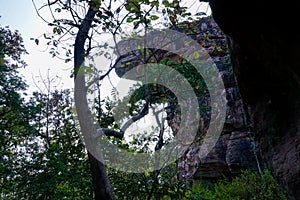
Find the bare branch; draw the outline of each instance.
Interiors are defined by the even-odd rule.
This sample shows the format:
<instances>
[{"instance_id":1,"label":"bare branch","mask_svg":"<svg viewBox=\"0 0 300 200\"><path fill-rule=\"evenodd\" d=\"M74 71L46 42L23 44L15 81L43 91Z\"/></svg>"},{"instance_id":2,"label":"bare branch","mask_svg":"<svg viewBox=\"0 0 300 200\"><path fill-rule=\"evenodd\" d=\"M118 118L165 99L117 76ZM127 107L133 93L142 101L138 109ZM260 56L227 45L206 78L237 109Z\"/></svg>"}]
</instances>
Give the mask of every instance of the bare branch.
<instances>
[{"instance_id":1,"label":"bare branch","mask_svg":"<svg viewBox=\"0 0 300 200\"><path fill-rule=\"evenodd\" d=\"M115 68L114 66L110 66L109 70L104 74L99 77L95 78L95 79L88 83L87 84L86 89L87 89L92 85L99 81L103 80L106 76L108 76L111 71Z\"/></svg>"},{"instance_id":2,"label":"bare branch","mask_svg":"<svg viewBox=\"0 0 300 200\"><path fill-rule=\"evenodd\" d=\"M32 0L32 2L34 6L35 10L37 14L42 20L48 24L50 24L50 22L49 22L44 18L40 15L39 10L36 5L34 1L35 0Z\"/></svg>"},{"instance_id":3,"label":"bare branch","mask_svg":"<svg viewBox=\"0 0 300 200\"><path fill-rule=\"evenodd\" d=\"M97 129L97 134L100 136L104 134L104 135L108 136L112 136L119 139L123 139L124 135L124 132L120 131L116 131L108 128L99 128L101 129Z\"/></svg>"},{"instance_id":4,"label":"bare branch","mask_svg":"<svg viewBox=\"0 0 300 200\"><path fill-rule=\"evenodd\" d=\"M125 19L129 16L130 13L127 13L122 19L119 23L119 21L117 21L117 26L115 30L112 34L115 35L117 31L123 23Z\"/></svg>"},{"instance_id":5,"label":"bare branch","mask_svg":"<svg viewBox=\"0 0 300 200\"><path fill-rule=\"evenodd\" d=\"M59 1L57 0L51 3L50 0L46 1L48 2L48 6L52 17L55 21L56 19L54 15L52 10L51 5L55 4L55 3Z\"/></svg>"},{"instance_id":6,"label":"bare branch","mask_svg":"<svg viewBox=\"0 0 300 200\"><path fill-rule=\"evenodd\" d=\"M160 131L157 143L155 147L155 151L157 151L161 149L164 144L164 140L163 137L165 129L164 125L165 119L166 118L162 117L162 122L160 122L160 120L158 116L163 110L164 112L164 109L158 110L160 111L155 111L155 109L152 105L151 107L153 110L156 121L160 128Z\"/></svg>"},{"instance_id":7,"label":"bare branch","mask_svg":"<svg viewBox=\"0 0 300 200\"><path fill-rule=\"evenodd\" d=\"M86 51L86 55L90 55L90 51L92 50L92 40L93 32L90 37L89 35L87 39L88 39L88 47Z\"/></svg>"},{"instance_id":8,"label":"bare branch","mask_svg":"<svg viewBox=\"0 0 300 200\"><path fill-rule=\"evenodd\" d=\"M51 2L48 0L47 4L45 4L38 9L39 10L40 10L45 7L48 6L49 7L57 3L58 2L60 2L60 0L56 0L52 2Z\"/></svg>"},{"instance_id":9,"label":"bare branch","mask_svg":"<svg viewBox=\"0 0 300 200\"><path fill-rule=\"evenodd\" d=\"M59 41L68 34L73 35L75 35L71 33L71 30L75 27L71 27L68 29L64 29L67 31L56 40Z\"/></svg>"},{"instance_id":10,"label":"bare branch","mask_svg":"<svg viewBox=\"0 0 300 200\"><path fill-rule=\"evenodd\" d=\"M125 123L121 129L121 131L125 133L126 129L130 127L132 124L145 116L149 113L149 102L147 101L144 107L140 113L134 116L129 120Z\"/></svg>"},{"instance_id":11,"label":"bare branch","mask_svg":"<svg viewBox=\"0 0 300 200\"><path fill-rule=\"evenodd\" d=\"M119 139L123 139L125 134L126 129L130 126L135 122L142 118L143 117L148 114L149 108L149 103L146 103L146 104L142 110L139 114L134 116L124 124L120 131L118 131L111 129L107 128L103 128L97 129L97 136L95 137L99 137L103 135L110 136L112 136Z\"/></svg>"},{"instance_id":12,"label":"bare branch","mask_svg":"<svg viewBox=\"0 0 300 200\"><path fill-rule=\"evenodd\" d=\"M75 24L78 24L77 19L76 21L75 14L77 18L80 19L77 13L78 12L75 12L71 5L71 1L69 1L69 6L70 12Z\"/></svg>"}]
</instances>

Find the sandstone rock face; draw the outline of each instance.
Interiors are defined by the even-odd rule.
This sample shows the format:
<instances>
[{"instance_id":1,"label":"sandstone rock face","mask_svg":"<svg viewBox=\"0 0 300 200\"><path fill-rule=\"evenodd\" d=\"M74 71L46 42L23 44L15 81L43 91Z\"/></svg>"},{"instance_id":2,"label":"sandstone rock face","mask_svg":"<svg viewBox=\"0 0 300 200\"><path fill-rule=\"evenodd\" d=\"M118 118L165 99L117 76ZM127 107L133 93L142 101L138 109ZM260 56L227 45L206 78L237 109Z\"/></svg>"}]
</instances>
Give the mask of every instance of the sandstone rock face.
<instances>
[{"instance_id":1,"label":"sandstone rock face","mask_svg":"<svg viewBox=\"0 0 300 200\"><path fill-rule=\"evenodd\" d=\"M192 182L195 180L200 180L205 184L209 184L225 176L230 177L237 175L244 169L258 170L260 164L257 145L253 139L254 134L247 105L243 101L239 92L235 78L232 71L226 37L217 25L212 18L205 18L190 25L192 28L193 33L183 28L174 28L178 31L189 34L208 52L219 70L219 74L223 79L226 91L227 107L227 112L224 127L220 137L214 148L204 159L200 159L199 153L201 145L197 137L183 156L179 161L179 170L178 178L190 180ZM137 58L134 52L131 54L121 55L115 65L116 74L121 77L127 71L142 63ZM168 122L175 135L178 130L178 116L171 111L167 111L169 117ZM203 130L200 131L199 137L205 137L205 129L206 131L209 118L204 120ZM161 52L157 56L162 58L168 56L174 59L174 55L169 56L168 52ZM209 102L209 95L203 94L198 100ZM125 66L126 63L130 63L130 65Z\"/></svg>"},{"instance_id":2,"label":"sandstone rock face","mask_svg":"<svg viewBox=\"0 0 300 200\"><path fill-rule=\"evenodd\" d=\"M256 159L255 154L257 154L255 144L251 139L253 137L251 132L233 132L231 133L227 133L221 136L215 146L205 159L201 160L199 158L200 145L197 143L193 143L190 147L188 151L182 159L179 165L180 169L179 171L181 176L192 181L196 180L200 180L205 185L209 185L222 177L231 177L239 174L242 169L248 169L257 170L257 163Z\"/></svg>"},{"instance_id":3,"label":"sandstone rock face","mask_svg":"<svg viewBox=\"0 0 300 200\"><path fill-rule=\"evenodd\" d=\"M299 7L291 4L276 4L268 0L261 1L255 0L250 2L249 7L245 3L240 1L209 0L211 5L214 18L221 28L228 36L230 51L234 70L242 97L250 106L251 116L262 156L281 186L287 194L289 199L300 199L300 84L300 64L299 60L300 50L300 40L295 31L292 27L297 24L299 18L297 14ZM278 15L283 10L289 10L288 18L283 15Z\"/></svg>"},{"instance_id":4,"label":"sandstone rock face","mask_svg":"<svg viewBox=\"0 0 300 200\"><path fill-rule=\"evenodd\" d=\"M248 107L243 101L239 92L236 81L229 62L227 50L227 44L221 31L215 23L213 19L206 19L197 23L199 27L203 27L203 23L209 24L207 29L196 38L199 43L203 42L201 35L206 34L207 39L212 43L219 44L223 49L222 53L213 50L212 46L208 45L202 45L207 50L219 69L219 73L222 78L223 79L226 91L227 107L227 114L222 134L212 151L201 161L199 157L199 153L201 145L197 142L195 142L191 145L186 153L180 160L179 169L181 178L189 179L192 183L195 180L200 180L205 184L209 185L224 176L231 177L239 174L242 170L247 169L256 170L260 167L259 154L257 146L254 140L254 134L249 114ZM215 37L212 30L219 33L217 38Z\"/></svg>"},{"instance_id":5,"label":"sandstone rock face","mask_svg":"<svg viewBox=\"0 0 300 200\"><path fill-rule=\"evenodd\" d=\"M227 115L222 133L217 143L210 153L202 160L199 157L199 153L201 145L195 141L189 148L184 156L180 159L179 166L179 178L189 179L192 183L195 180L201 180L201 182L208 185L217 180L225 176L230 177L237 175L243 170L246 169L258 170L260 163L258 154L257 146L253 139L255 134L252 131L251 123L247 105L243 101L240 95L235 78L233 74L228 54L227 43L223 33L212 19L207 18L197 22L196 29L198 32L194 35L194 39L205 48L216 64L219 70L219 74L223 79L226 91L227 107Z\"/></svg>"}]
</instances>

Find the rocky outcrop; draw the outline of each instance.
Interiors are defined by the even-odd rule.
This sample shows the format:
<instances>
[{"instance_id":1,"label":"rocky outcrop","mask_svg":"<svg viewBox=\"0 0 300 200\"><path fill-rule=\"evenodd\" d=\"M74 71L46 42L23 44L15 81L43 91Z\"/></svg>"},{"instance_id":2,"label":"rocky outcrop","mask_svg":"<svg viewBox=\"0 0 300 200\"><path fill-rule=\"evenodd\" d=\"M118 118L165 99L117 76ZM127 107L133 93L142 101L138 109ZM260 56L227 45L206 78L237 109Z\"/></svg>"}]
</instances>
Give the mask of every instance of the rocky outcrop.
<instances>
[{"instance_id":1,"label":"rocky outcrop","mask_svg":"<svg viewBox=\"0 0 300 200\"><path fill-rule=\"evenodd\" d=\"M247 105L243 101L238 90L235 78L232 71L228 50L227 41L225 36L212 18L204 18L197 22L189 24L189 29L176 27L175 30L188 34L202 46L209 53L219 70L219 74L222 78L226 89L227 109L226 119L222 133L218 141L210 153L204 159L200 159L201 137L205 136L205 131L207 128L209 117L204 120L204 127L184 155L179 161L179 171L178 175L179 179L187 179L193 182L193 180L200 180L205 184L209 184L225 176L230 177L237 175L244 169L258 170L259 162L257 147L253 139L254 135ZM143 63L138 56L139 52L131 52L120 56L117 60L115 66L116 73L121 77L125 72ZM168 110L168 122L173 131L176 135L178 124L178 120L174 110ZM171 55L167 52L160 51L156 53L156 59L168 57L173 58L177 56ZM199 96L199 100L209 102L209 95L203 94ZM119 45L120 49L128 47L125 42Z\"/></svg>"},{"instance_id":2,"label":"rocky outcrop","mask_svg":"<svg viewBox=\"0 0 300 200\"><path fill-rule=\"evenodd\" d=\"M192 183L195 180L201 180L204 184L208 185L225 176L229 178L238 174L245 169L257 170L260 166L260 159L257 145L254 140L254 134L249 114L248 107L243 101L240 95L235 78L233 74L227 48L227 42L222 32L212 19L204 19L196 23L198 27L208 27L204 30L198 29L201 33L198 37L194 38L207 50L219 69L219 73L222 78L223 79L226 91L227 107L227 114L224 126L223 131L218 141L210 153L201 161L199 157L200 146L199 142L194 142L189 148L185 155L180 159L179 170L181 178L189 179ZM222 50L221 52L216 50L217 46L213 46L212 44L219 44ZM205 45L203 43L204 39L203 34L209 43Z\"/></svg>"},{"instance_id":3,"label":"rocky outcrop","mask_svg":"<svg viewBox=\"0 0 300 200\"><path fill-rule=\"evenodd\" d=\"M259 144L263 159L290 199L300 199L300 89L300 64L299 60L300 50L300 39L297 32L293 27L298 24L299 15L298 17L299 6L288 3L287 4L275 3L269 0L264 0L260 1L256 0L247 3L240 1L218 0L210 0L210 4L212 8L213 16L215 20L228 37L231 56L234 72L237 78L240 91L244 101L250 105L256 138ZM283 14L284 11L288 11L287 15Z\"/></svg>"},{"instance_id":4,"label":"rocky outcrop","mask_svg":"<svg viewBox=\"0 0 300 200\"><path fill-rule=\"evenodd\" d=\"M186 154L181 159L179 166L179 175L191 181L200 180L205 185L209 185L219 179L223 177L229 178L233 176L238 175L242 170L247 169L257 170L257 162L255 157L255 153L257 153L255 149L255 143L251 139L253 136L251 132L232 132L231 134L227 133L221 136L215 146L209 154L202 160L199 159L200 144L194 142L189 148Z\"/></svg>"}]
</instances>

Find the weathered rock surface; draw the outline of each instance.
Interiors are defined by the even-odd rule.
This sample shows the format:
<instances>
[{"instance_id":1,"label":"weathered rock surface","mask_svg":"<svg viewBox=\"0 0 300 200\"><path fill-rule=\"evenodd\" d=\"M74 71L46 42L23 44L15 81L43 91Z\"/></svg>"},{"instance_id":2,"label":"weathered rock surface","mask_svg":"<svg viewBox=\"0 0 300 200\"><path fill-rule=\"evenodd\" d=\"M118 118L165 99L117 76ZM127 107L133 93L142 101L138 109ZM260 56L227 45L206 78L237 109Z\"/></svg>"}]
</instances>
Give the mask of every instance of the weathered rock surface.
<instances>
[{"instance_id":1,"label":"weathered rock surface","mask_svg":"<svg viewBox=\"0 0 300 200\"><path fill-rule=\"evenodd\" d=\"M179 166L181 168L180 175L185 178L195 180L201 180L205 184L210 184L215 181L224 176L227 177L231 177L239 174L242 169L248 169L257 170L256 160L255 155L255 143L251 139L253 136L251 132L233 132L230 134L227 133L223 135L221 135L217 143L210 153L206 156L204 160L200 161L199 157L200 145L197 143L193 143L190 147L188 151L183 158Z\"/></svg>"},{"instance_id":2,"label":"weathered rock surface","mask_svg":"<svg viewBox=\"0 0 300 200\"><path fill-rule=\"evenodd\" d=\"M235 78L232 71L228 58L227 44L224 36L219 28L215 23L213 19L204 19L203 21L199 21L197 27L207 27L206 31L199 29L200 34L196 36L197 41L207 50L219 69L219 73L222 78L223 79L226 91L227 107L227 114L223 130L218 141L210 153L201 161L199 157L200 145L198 142L194 142L182 158L179 166L180 176L192 180L201 180L203 183L208 185L224 176L231 177L239 174L242 170L247 169L258 170L258 166L260 163L256 144L253 139L255 134L252 131L251 123L247 105L243 101L240 95ZM216 51L211 44L219 44L223 51ZM205 39L211 41L207 44L203 43L203 39L205 36Z\"/></svg>"},{"instance_id":3,"label":"weathered rock surface","mask_svg":"<svg viewBox=\"0 0 300 200\"><path fill-rule=\"evenodd\" d=\"M222 78L226 89L227 109L226 119L222 133L218 141L213 149L204 159L200 160L200 144L197 138L188 149L184 155L179 161L179 179L200 180L204 183L209 184L225 176L229 177L237 175L244 169L248 169L257 170L258 164L257 151L256 144L253 139L254 135L251 124L248 107L243 101L239 93L234 75L233 74L229 57L226 37L212 18L206 18L195 23L191 24L193 33L183 28L178 28L175 30L189 34L209 53L219 70L219 74ZM127 71L142 63L138 58L138 52L133 52L124 56L122 54L115 64L116 72L120 77ZM173 130L174 135L178 131L178 122L176 114L169 118L169 124ZM158 57L162 58L166 56L171 56L166 52L159 52ZM202 95L209 101L209 97L206 93ZM204 133L207 129L207 122L205 122ZM129 47L123 42L124 48Z\"/></svg>"},{"instance_id":4,"label":"weathered rock surface","mask_svg":"<svg viewBox=\"0 0 300 200\"><path fill-rule=\"evenodd\" d=\"M230 52L234 70L242 97L251 106L251 116L253 120L257 140L264 160L269 168L284 190L287 194L289 199L300 199L300 64L299 60L300 50L300 39L297 32L294 28L295 24L299 24L299 6L294 4L286 3L275 3L269 0L255 0L248 3L241 1L217 0L209 0L211 5L214 18L221 28L228 36ZM288 10L287 16L283 13Z\"/></svg>"}]
</instances>

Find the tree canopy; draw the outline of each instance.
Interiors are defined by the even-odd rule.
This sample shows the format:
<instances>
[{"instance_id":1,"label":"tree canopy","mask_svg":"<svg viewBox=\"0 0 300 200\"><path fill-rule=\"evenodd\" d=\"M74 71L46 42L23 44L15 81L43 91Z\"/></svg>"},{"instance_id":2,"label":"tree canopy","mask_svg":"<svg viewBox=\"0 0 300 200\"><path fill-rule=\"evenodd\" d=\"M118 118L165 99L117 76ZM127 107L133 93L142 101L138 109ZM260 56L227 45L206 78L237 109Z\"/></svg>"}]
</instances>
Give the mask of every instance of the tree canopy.
<instances>
[{"instance_id":1,"label":"tree canopy","mask_svg":"<svg viewBox=\"0 0 300 200\"><path fill-rule=\"evenodd\" d=\"M150 83L138 89L133 88L126 97L130 108L119 120L114 119L115 108L123 103L115 98L103 98L100 91L102 82L115 69L114 58L105 50L110 48L105 37L109 34L116 44L118 35L122 38L133 37L139 38L149 30L160 28L186 29L192 34L191 21L203 16L201 12L192 14L179 0L130 0L123 2L108 0L58 0L46 1L40 6L33 0L37 13L52 28L52 33L46 33L41 37L33 39L36 44L42 39L46 40L52 56L63 59L67 62L73 62L73 69L70 73L75 80L75 91L53 89L51 78L41 80L43 90L26 95L26 83L18 72L18 68L27 66L21 56L27 53L22 38L18 32L13 32L7 28L0 27L0 171L2 175L0 181L0 199L7 199L170 199L197 199L200 195L208 199L217 198L226 194L225 187L230 191L234 187L239 187L245 180L249 182L250 189L258 193L257 197L282 199L283 197L271 176L265 171L265 179L261 179L256 173L247 172L231 185L226 181L217 184L210 190L198 184L196 188L191 188L188 180L178 178L178 160L163 168L139 173L122 171L106 165L91 153L86 135L93 137L96 144L100 132L104 133L110 142L125 151L139 153L160 151L173 137L166 137L167 123L181 112L175 95L165 87ZM185 59L174 60L166 58L156 59L157 62L171 66L185 76L198 97L206 93L207 88L202 78L195 74L190 65ZM142 132L132 137L130 141L124 139L128 127L146 116L152 110L159 128L153 128L154 134ZM150 62L153 57L151 49L136 48L144 63ZM103 56L110 62L100 70L93 65L95 56ZM51 19L46 19L41 12L44 8L50 13ZM265 196L257 191L271 189L273 193L267 192ZM208 113L211 108L203 106L201 112ZM251 195L241 189L241 198ZM88 100L87 95L93 92L94 98ZM163 107L159 111L153 107L158 104ZM83 62L88 59L92 64L88 66ZM230 192L228 199L234 197ZM160 115L163 111L167 116ZM201 56L195 53L195 57ZM123 119L124 125L120 125ZM184 25L180 22L185 21Z\"/></svg>"}]
</instances>

